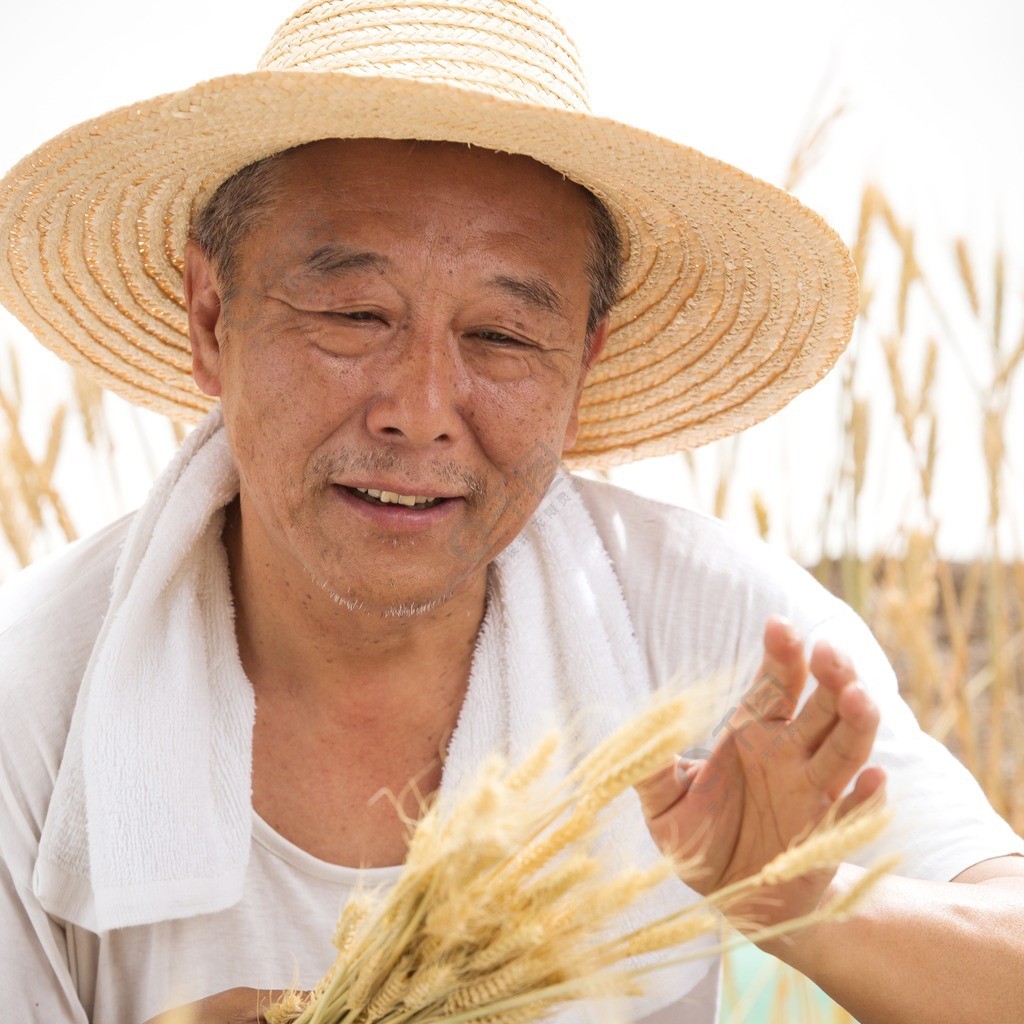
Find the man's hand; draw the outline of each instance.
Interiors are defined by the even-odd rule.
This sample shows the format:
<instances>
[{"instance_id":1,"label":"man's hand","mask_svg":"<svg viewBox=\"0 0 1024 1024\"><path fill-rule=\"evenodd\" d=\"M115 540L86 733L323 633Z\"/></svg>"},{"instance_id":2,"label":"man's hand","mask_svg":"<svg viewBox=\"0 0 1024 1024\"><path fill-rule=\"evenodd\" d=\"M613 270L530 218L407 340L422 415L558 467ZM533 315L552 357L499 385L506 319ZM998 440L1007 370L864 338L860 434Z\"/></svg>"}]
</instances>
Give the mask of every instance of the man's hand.
<instances>
[{"instance_id":1,"label":"man's hand","mask_svg":"<svg viewBox=\"0 0 1024 1024\"><path fill-rule=\"evenodd\" d=\"M149 1020L144 1024L264 1024L266 1011L283 997L286 993L240 987L224 991L189 1004L164 1012Z\"/></svg>"},{"instance_id":2,"label":"man's hand","mask_svg":"<svg viewBox=\"0 0 1024 1024\"><path fill-rule=\"evenodd\" d=\"M783 619L770 619L764 632L765 657L758 677L741 706L730 716L707 759L689 761L681 757L637 786L650 832L663 850L691 859L682 879L702 895L749 876L820 823L852 780L857 779L854 790L839 805L840 817L882 790L886 778L880 767L861 770L870 755L879 720L877 707L856 681L852 663L823 642L814 647L809 668L819 685L799 714L794 713L809 673L801 639ZM756 918L758 925L770 925L809 912L818 906L835 871L825 870L770 889L770 900L729 908L727 912L739 923Z\"/></svg>"}]
</instances>

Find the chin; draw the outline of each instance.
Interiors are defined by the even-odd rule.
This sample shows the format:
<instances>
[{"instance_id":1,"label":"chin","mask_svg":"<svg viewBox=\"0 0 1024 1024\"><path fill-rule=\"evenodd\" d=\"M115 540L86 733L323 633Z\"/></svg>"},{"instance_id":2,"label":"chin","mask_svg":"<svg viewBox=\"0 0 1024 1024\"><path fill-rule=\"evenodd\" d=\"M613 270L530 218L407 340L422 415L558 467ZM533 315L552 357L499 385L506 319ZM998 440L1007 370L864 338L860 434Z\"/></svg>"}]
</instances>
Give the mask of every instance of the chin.
<instances>
[{"instance_id":1,"label":"chin","mask_svg":"<svg viewBox=\"0 0 1024 1024\"><path fill-rule=\"evenodd\" d=\"M354 612L392 619L412 618L429 613L445 603L454 591L454 587L427 595L408 593L403 595L379 593L360 595L351 591L343 592L336 583L307 567L307 574L314 584L338 605Z\"/></svg>"}]
</instances>

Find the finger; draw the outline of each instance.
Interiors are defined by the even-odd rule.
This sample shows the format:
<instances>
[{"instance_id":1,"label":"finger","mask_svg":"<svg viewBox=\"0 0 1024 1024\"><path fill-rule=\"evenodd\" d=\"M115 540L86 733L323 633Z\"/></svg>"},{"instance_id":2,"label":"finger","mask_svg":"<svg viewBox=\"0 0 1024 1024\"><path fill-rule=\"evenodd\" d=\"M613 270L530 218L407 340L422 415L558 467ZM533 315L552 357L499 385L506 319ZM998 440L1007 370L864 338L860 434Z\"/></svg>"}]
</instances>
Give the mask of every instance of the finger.
<instances>
[{"instance_id":1,"label":"finger","mask_svg":"<svg viewBox=\"0 0 1024 1024\"><path fill-rule=\"evenodd\" d=\"M265 1021L265 1014L273 1006L292 993L284 991L262 990L237 986L206 997L195 1002L166 1011L148 1020L146 1024L201 1024L213 1021L231 1021L237 1024L260 1024ZM293 993L301 998L307 993Z\"/></svg>"},{"instance_id":2,"label":"finger","mask_svg":"<svg viewBox=\"0 0 1024 1024\"><path fill-rule=\"evenodd\" d=\"M838 813L840 818L872 798L877 798L883 801L885 797L886 777L885 770L877 766L866 767L858 776L854 788L840 803Z\"/></svg>"},{"instance_id":3,"label":"finger","mask_svg":"<svg viewBox=\"0 0 1024 1024\"><path fill-rule=\"evenodd\" d=\"M306 994L287 990L276 990L245 988L236 988L220 994L220 1001L217 1005L217 1013L225 1015L225 1019L256 1024L264 1024L267 1012L278 1003L293 995L300 997Z\"/></svg>"},{"instance_id":4,"label":"finger","mask_svg":"<svg viewBox=\"0 0 1024 1024\"><path fill-rule=\"evenodd\" d=\"M668 811L680 799L690 790L697 763L681 756L677 756L659 770L635 785L645 817L648 821L652 821Z\"/></svg>"},{"instance_id":5,"label":"finger","mask_svg":"<svg viewBox=\"0 0 1024 1024\"><path fill-rule=\"evenodd\" d=\"M795 742L808 752L815 752L836 724L838 715L836 701L838 694L857 677L851 660L824 641L816 644L811 656L810 669L817 682L817 686L793 722L791 729Z\"/></svg>"},{"instance_id":6,"label":"finger","mask_svg":"<svg viewBox=\"0 0 1024 1024\"><path fill-rule=\"evenodd\" d=\"M257 1024L265 1024L270 1020L278 1021L284 1019L290 1020L305 1007L310 992L293 989L288 991L258 990L257 995ZM281 1010L271 1015L270 1011L279 1004L283 1004L282 1010L289 1011L282 1014Z\"/></svg>"},{"instance_id":7,"label":"finger","mask_svg":"<svg viewBox=\"0 0 1024 1024\"><path fill-rule=\"evenodd\" d=\"M789 719L794 713L799 697L807 678L808 671L801 638L792 625L785 618L774 616L767 620L764 632L764 656L755 682L745 695L742 703L731 724L737 726L749 721L767 722Z\"/></svg>"},{"instance_id":8,"label":"finger","mask_svg":"<svg viewBox=\"0 0 1024 1024\"><path fill-rule=\"evenodd\" d=\"M812 785L835 800L855 777L870 756L879 722L878 708L859 684L849 682L836 699L838 721L807 763L807 776Z\"/></svg>"}]
</instances>

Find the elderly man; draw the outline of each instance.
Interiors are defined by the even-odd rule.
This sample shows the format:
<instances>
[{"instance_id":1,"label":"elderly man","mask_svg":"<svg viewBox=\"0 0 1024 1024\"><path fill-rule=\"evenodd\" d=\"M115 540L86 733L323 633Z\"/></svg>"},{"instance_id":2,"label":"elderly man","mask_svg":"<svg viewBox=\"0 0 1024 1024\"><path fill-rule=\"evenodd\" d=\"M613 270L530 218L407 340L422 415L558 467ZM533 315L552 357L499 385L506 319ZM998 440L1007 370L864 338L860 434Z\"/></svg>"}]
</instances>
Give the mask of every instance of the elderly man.
<instances>
[{"instance_id":1,"label":"elderly man","mask_svg":"<svg viewBox=\"0 0 1024 1024\"><path fill-rule=\"evenodd\" d=\"M45 342L138 402L192 418L216 401L139 513L15 579L0 601L3 951L0 978L9 1011L29 1020L144 1022L186 1005L200 1022L259 1019L257 990L312 983L327 965L333 917L357 883L393 881L408 840L401 818L376 793L445 792L495 748L516 754L552 721L582 720L593 741L677 671L690 681L725 672L724 708L754 680L772 680L772 701L734 711L709 752L672 763L641 786L637 826L665 846L701 835L704 863L681 880L701 891L751 874L839 802L842 814L890 785L906 877L888 879L856 916L770 948L828 989L862 1021L1011 1021L1024 999L1024 849L955 761L918 732L875 645L856 618L788 562L704 519L568 476L558 463L602 464L710 440L768 414L822 373L847 341L857 294L845 250L822 223L788 197L699 154L586 114L570 42L534 2L411 3L308 3L279 30L258 71L110 114L49 143L5 179L0 220L10 247L0 280L4 300ZM710 1022L716 1010L715 962L705 960L633 1006L636 1017ZM861 869L846 865L779 888L769 914L782 921L849 889Z\"/></svg>"}]
</instances>

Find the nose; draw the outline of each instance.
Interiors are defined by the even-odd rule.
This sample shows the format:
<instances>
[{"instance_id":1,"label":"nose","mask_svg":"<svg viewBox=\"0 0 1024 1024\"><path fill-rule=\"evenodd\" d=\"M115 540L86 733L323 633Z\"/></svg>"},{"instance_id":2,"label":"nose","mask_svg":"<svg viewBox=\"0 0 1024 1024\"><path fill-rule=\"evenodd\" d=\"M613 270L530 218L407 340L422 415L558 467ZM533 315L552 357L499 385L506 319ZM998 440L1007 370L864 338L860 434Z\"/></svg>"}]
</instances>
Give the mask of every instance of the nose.
<instances>
[{"instance_id":1,"label":"nose","mask_svg":"<svg viewBox=\"0 0 1024 1024\"><path fill-rule=\"evenodd\" d=\"M396 338L383 363L375 394L367 408L366 423L370 432L381 439L418 445L453 443L462 430L461 397L464 391L464 371L456 345L447 330L440 326L421 326L403 331L400 339Z\"/></svg>"}]
</instances>

